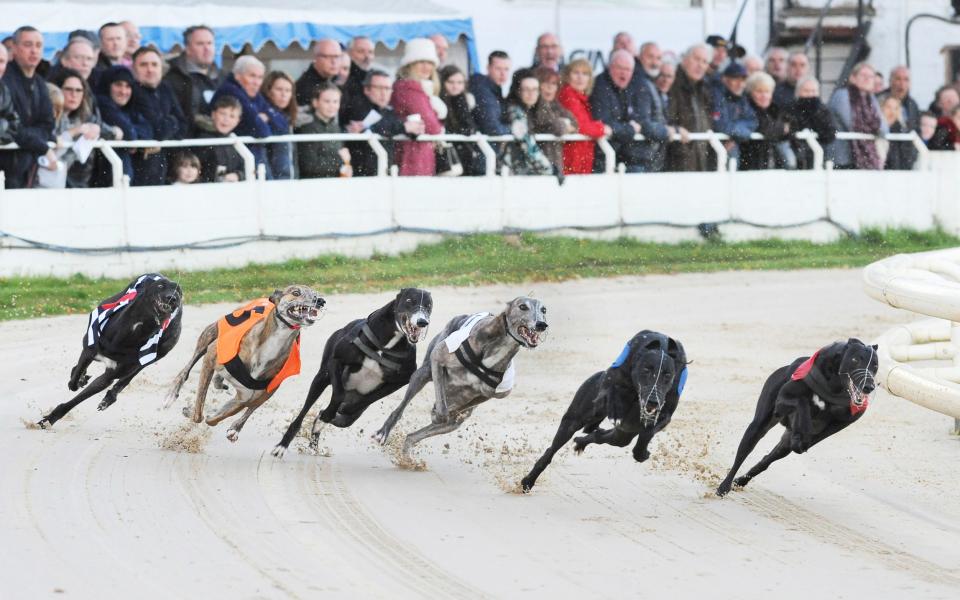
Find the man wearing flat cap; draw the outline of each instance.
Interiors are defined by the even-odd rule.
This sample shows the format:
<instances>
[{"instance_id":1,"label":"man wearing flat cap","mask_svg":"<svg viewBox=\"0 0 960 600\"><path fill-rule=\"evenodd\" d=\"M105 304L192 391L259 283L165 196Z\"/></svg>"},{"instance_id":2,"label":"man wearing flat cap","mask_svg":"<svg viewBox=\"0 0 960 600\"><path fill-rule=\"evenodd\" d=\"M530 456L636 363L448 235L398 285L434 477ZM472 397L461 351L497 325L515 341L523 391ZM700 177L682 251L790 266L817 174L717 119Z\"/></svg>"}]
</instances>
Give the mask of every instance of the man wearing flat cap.
<instances>
[{"instance_id":1,"label":"man wearing flat cap","mask_svg":"<svg viewBox=\"0 0 960 600\"><path fill-rule=\"evenodd\" d=\"M716 92L714 97L713 130L730 136L732 139L723 143L731 157L738 157L738 143L749 139L750 135L757 129L758 123L756 115L744 94L745 82L747 75L745 67L736 61L731 61L723 70L721 79L722 87Z\"/></svg>"}]
</instances>

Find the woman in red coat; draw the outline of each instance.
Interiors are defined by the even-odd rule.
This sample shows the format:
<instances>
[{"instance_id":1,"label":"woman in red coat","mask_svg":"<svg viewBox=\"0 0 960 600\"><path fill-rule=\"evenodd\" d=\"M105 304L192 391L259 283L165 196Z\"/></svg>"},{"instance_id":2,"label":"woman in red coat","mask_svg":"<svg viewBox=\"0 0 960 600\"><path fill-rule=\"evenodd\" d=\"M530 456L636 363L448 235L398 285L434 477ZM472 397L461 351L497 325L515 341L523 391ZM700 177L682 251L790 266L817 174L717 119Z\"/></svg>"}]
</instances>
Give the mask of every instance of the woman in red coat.
<instances>
[{"instance_id":1,"label":"woman in red coat","mask_svg":"<svg viewBox=\"0 0 960 600\"><path fill-rule=\"evenodd\" d=\"M439 81L436 73L437 57L434 42L425 38L415 38L407 42L393 91L392 102L396 116L404 122L413 115L424 124L424 133L434 135L442 133L443 129L441 121L446 117L446 104L437 96L439 89ZM437 174L434 142L403 141L397 143L396 158L400 176L431 176Z\"/></svg>"},{"instance_id":2,"label":"woman in red coat","mask_svg":"<svg viewBox=\"0 0 960 600\"><path fill-rule=\"evenodd\" d=\"M601 121L593 119L588 97L593 87L593 72L590 63L584 59L576 59L567 64L563 70L561 80L563 84L558 95L558 102L573 115L578 125L578 133L595 138L605 137L611 135L611 128ZM563 166L564 174L592 174L596 143L588 141L566 142L563 149Z\"/></svg>"}]
</instances>

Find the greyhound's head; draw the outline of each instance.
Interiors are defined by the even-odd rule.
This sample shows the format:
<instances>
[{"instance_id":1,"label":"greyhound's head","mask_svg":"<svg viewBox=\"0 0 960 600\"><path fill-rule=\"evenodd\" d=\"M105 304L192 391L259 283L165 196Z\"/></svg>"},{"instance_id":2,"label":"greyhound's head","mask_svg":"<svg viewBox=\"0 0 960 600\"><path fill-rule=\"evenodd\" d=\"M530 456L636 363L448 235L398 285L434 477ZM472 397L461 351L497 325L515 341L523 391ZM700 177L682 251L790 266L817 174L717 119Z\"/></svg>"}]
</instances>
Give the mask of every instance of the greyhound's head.
<instances>
[{"instance_id":1,"label":"greyhound's head","mask_svg":"<svg viewBox=\"0 0 960 600\"><path fill-rule=\"evenodd\" d=\"M545 339L548 326L546 319L547 309L540 300L528 297L517 297L508 303L504 315L507 333L522 346L528 348L535 348Z\"/></svg>"},{"instance_id":2,"label":"greyhound's head","mask_svg":"<svg viewBox=\"0 0 960 600\"><path fill-rule=\"evenodd\" d=\"M162 276L159 280L148 280L143 293L144 297L150 299L158 323L161 323L169 317L181 306L183 294L180 286L176 283Z\"/></svg>"},{"instance_id":3,"label":"greyhound's head","mask_svg":"<svg viewBox=\"0 0 960 600\"><path fill-rule=\"evenodd\" d=\"M416 288L403 288L397 295L393 305L397 327L406 337L409 343L415 344L425 336L430 323L433 305L431 292Z\"/></svg>"},{"instance_id":4,"label":"greyhound's head","mask_svg":"<svg viewBox=\"0 0 960 600\"><path fill-rule=\"evenodd\" d=\"M856 412L862 409L876 387L875 378L878 368L877 345L868 345L855 338L849 338L840 360L838 371L842 382L850 397L850 405L851 411Z\"/></svg>"},{"instance_id":5,"label":"greyhound's head","mask_svg":"<svg viewBox=\"0 0 960 600\"><path fill-rule=\"evenodd\" d=\"M276 305L275 315L290 326L305 327L313 325L322 315L325 310L325 301L316 291L305 285L293 284L282 290L277 289L270 295L269 300Z\"/></svg>"},{"instance_id":6,"label":"greyhound's head","mask_svg":"<svg viewBox=\"0 0 960 600\"><path fill-rule=\"evenodd\" d=\"M636 354L631 371L631 378L637 392L640 405L640 418L644 426L650 426L655 423L665 402L667 394L674 384L675 379L678 375L674 358L677 354L678 348L674 340L669 339L665 349L660 340L654 339L635 349Z\"/></svg>"}]
</instances>

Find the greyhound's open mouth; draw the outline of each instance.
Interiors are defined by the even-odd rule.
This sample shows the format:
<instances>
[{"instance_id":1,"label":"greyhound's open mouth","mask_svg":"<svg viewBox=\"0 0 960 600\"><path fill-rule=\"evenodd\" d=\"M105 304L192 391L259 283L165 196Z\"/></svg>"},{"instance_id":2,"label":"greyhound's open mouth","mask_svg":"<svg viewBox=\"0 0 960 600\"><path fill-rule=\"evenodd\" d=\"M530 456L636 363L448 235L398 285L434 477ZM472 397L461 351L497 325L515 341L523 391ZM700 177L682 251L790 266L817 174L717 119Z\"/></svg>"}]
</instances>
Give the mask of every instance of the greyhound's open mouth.
<instances>
[{"instance_id":1,"label":"greyhound's open mouth","mask_svg":"<svg viewBox=\"0 0 960 600\"><path fill-rule=\"evenodd\" d=\"M535 348L540 344L544 336L544 334L535 330L532 330L522 325L518 327L517 331L520 337L528 348Z\"/></svg>"},{"instance_id":2,"label":"greyhound's open mouth","mask_svg":"<svg viewBox=\"0 0 960 600\"><path fill-rule=\"evenodd\" d=\"M648 401L641 404L641 421L646 425L653 424L656 420L660 411L661 405L658 403Z\"/></svg>"},{"instance_id":3,"label":"greyhound's open mouth","mask_svg":"<svg viewBox=\"0 0 960 600\"><path fill-rule=\"evenodd\" d=\"M404 315L401 319L400 328L406 337L409 343L416 344L425 336L429 326L423 327L418 326L409 315Z\"/></svg>"},{"instance_id":4,"label":"greyhound's open mouth","mask_svg":"<svg viewBox=\"0 0 960 600\"><path fill-rule=\"evenodd\" d=\"M869 400L869 394L865 393L854 384L853 379L848 377L848 393L850 397L851 406L851 410L861 410L865 407Z\"/></svg>"},{"instance_id":5,"label":"greyhound's open mouth","mask_svg":"<svg viewBox=\"0 0 960 600\"><path fill-rule=\"evenodd\" d=\"M290 305L286 310L287 316L292 320L304 326L311 326L320 318L325 308L323 305L319 306L314 304L300 303Z\"/></svg>"}]
</instances>

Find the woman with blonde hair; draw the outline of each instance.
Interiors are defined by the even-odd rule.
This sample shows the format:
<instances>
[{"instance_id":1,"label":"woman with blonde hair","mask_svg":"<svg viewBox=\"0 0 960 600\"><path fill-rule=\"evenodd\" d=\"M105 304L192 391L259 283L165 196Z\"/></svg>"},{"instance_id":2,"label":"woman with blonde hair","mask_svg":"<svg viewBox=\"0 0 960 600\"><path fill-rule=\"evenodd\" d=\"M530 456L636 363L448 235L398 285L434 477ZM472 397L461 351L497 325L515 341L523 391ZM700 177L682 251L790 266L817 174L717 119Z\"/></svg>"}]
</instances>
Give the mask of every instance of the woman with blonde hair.
<instances>
[{"instance_id":1,"label":"woman with blonde hair","mask_svg":"<svg viewBox=\"0 0 960 600\"><path fill-rule=\"evenodd\" d=\"M425 38L415 38L406 43L404 53L394 86L392 101L396 116L403 121L418 121L423 123L424 133L434 136L443 132L441 121L447 114L447 106L438 96L440 88L437 72L438 59L434 42ZM435 145L431 142L403 141L397 143L396 158L401 176L433 176L436 172Z\"/></svg>"},{"instance_id":2,"label":"woman with blonde hair","mask_svg":"<svg viewBox=\"0 0 960 600\"><path fill-rule=\"evenodd\" d=\"M561 106L567 109L576 121L578 133L595 138L605 137L611 135L611 128L601 121L593 119L589 99L594 81L592 65L585 59L576 59L564 66L561 76L561 87L556 99ZM563 147L563 174L589 174L593 170L595 143L590 141L568 142Z\"/></svg>"}]
</instances>

